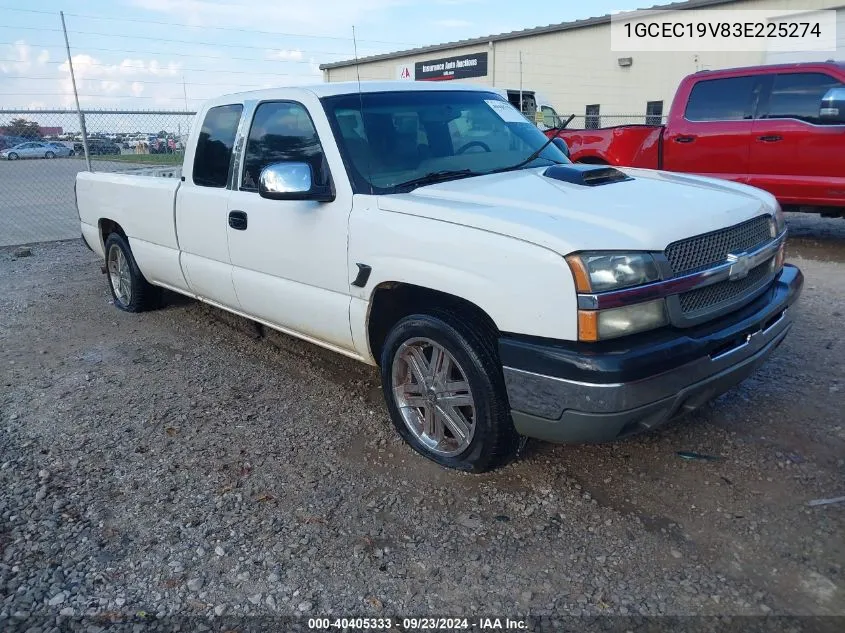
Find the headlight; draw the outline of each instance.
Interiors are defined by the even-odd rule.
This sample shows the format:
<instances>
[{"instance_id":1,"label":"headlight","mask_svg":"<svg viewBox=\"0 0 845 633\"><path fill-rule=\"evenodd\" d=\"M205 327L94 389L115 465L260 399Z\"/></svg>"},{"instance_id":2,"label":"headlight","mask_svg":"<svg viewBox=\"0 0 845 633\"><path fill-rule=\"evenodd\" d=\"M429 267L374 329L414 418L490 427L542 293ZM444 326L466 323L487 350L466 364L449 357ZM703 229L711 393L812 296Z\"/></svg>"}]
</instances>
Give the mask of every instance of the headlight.
<instances>
[{"instance_id":1,"label":"headlight","mask_svg":"<svg viewBox=\"0 0 845 633\"><path fill-rule=\"evenodd\" d=\"M622 307L597 311L579 310L579 340L590 342L623 336L657 328L667 324L667 319L664 300L660 299Z\"/></svg>"},{"instance_id":2,"label":"headlight","mask_svg":"<svg viewBox=\"0 0 845 633\"><path fill-rule=\"evenodd\" d=\"M588 294L610 292L651 283L660 280L661 276L654 258L650 253L598 252L589 252L571 255L566 258L574 277L578 294ZM600 310L584 309L578 311L578 338L582 341L595 341L618 337L657 328L667 324L665 300L659 299L613 308Z\"/></svg>"},{"instance_id":3,"label":"headlight","mask_svg":"<svg viewBox=\"0 0 845 633\"><path fill-rule=\"evenodd\" d=\"M635 286L658 280L660 276L655 261L649 253L638 253L598 252L572 255L566 258L574 275L578 292L601 292Z\"/></svg>"},{"instance_id":4,"label":"headlight","mask_svg":"<svg viewBox=\"0 0 845 633\"><path fill-rule=\"evenodd\" d=\"M773 227L774 235L772 235L773 238L782 233L786 229L785 217L780 205L777 203L775 211L773 215Z\"/></svg>"}]
</instances>

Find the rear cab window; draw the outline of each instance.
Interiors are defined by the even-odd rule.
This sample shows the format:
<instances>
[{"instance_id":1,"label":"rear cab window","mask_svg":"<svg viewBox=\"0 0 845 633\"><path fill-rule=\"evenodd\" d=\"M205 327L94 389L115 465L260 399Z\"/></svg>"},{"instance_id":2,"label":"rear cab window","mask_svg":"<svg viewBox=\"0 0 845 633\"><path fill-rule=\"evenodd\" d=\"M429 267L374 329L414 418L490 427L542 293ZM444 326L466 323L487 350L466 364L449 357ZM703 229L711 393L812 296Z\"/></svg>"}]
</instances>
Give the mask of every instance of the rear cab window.
<instances>
[{"instance_id":1,"label":"rear cab window","mask_svg":"<svg viewBox=\"0 0 845 633\"><path fill-rule=\"evenodd\" d=\"M685 110L685 118L690 121L702 122L709 121L735 121L751 119L753 115L753 105L760 83L759 76L751 76L732 77L698 81L692 88Z\"/></svg>"},{"instance_id":2,"label":"rear cab window","mask_svg":"<svg viewBox=\"0 0 845 633\"><path fill-rule=\"evenodd\" d=\"M198 140L194 159L192 177L194 184L206 187L224 188L228 181L232 152L243 109L242 103L212 107L208 110L203 123Z\"/></svg>"}]
</instances>

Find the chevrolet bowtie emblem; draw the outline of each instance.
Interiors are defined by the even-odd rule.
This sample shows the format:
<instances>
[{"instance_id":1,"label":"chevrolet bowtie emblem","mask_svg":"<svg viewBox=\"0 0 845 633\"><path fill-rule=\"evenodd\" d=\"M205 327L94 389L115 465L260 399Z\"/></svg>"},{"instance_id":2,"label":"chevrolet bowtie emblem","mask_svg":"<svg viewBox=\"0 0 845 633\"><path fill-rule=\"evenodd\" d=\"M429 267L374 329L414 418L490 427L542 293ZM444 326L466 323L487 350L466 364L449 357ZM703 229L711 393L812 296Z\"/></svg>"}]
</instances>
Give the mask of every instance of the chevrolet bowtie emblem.
<instances>
[{"instance_id":1,"label":"chevrolet bowtie emblem","mask_svg":"<svg viewBox=\"0 0 845 633\"><path fill-rule=\"evenodd\" d=\"M730 265L729 274L729 280L734 281L745 278L749 274L751 267L751 259L747 252L733 254L735 253L728 254L727 260Z\"/></svg>"}]
</instances>

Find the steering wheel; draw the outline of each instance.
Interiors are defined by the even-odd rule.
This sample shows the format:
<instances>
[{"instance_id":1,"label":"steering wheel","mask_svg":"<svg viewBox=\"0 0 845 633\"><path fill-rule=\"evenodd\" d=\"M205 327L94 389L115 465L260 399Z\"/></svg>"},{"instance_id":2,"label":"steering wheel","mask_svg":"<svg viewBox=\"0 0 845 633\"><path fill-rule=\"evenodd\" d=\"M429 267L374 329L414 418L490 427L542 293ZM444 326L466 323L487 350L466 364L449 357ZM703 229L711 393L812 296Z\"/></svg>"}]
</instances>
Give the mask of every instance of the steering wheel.
<instances>
[{"instance_id":1,"label":"steering wheel","mask_svg":"<svg viewBox=\"0 0 845 633\"><path fill-rule=\"evenodd\" d=\"M480 147L485 151L489 153L491 150L489 146L483 142L479 141L471 141L460 148L456 151L456 155L463 153L470 148L475 146Z\"/></svg>"}]
</instances>

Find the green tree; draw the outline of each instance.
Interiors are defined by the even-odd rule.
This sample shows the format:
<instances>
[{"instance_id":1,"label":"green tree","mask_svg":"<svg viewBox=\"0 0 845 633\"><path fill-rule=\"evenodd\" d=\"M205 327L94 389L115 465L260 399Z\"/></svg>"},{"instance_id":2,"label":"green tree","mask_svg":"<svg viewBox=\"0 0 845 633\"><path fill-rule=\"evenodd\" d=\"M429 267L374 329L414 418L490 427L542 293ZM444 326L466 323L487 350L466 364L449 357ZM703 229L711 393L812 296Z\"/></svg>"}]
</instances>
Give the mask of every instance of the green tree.
<instances>
[{"instance_id":1,"label":"green tree","mask_svg":"<svg viewBox=\"0 0 845 633\"><path fill-rule=\"evenodd\" d=\"M41 138L40 127L38 123L33 121L29 121L23 118L16 118L11 120L9 124L5 128L7 134L13 136L19 136L29 138Z\"/></svg>"}]
</instances>

